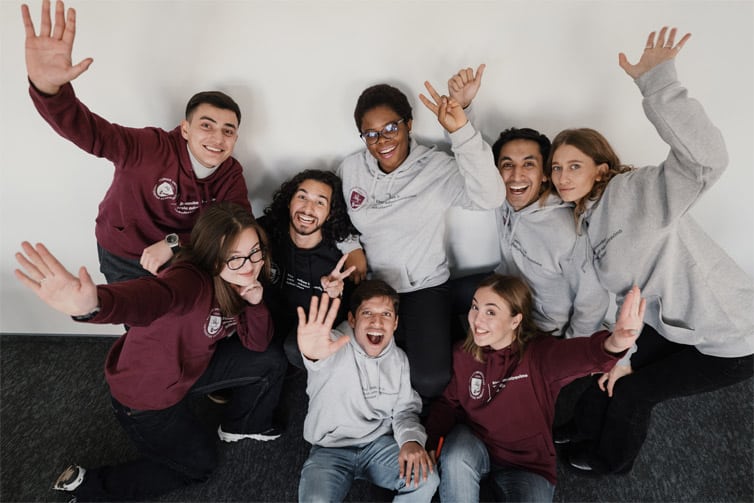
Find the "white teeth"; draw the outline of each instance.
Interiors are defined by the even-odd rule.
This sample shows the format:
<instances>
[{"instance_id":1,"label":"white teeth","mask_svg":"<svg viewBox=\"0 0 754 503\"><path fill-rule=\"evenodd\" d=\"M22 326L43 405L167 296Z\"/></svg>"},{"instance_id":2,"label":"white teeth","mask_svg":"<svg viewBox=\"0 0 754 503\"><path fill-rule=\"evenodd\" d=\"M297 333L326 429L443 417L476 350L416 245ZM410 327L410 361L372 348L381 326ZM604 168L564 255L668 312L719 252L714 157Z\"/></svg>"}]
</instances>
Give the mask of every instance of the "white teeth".
<instances>
[{"instance_id":1,"label":"white teeth","mask_svg":"<svg viewBox=\"0 0 754 503\"><path fill-rule=\"evenodd\" d=\"M312 223L314 222L314 218L308 217L301 215L300 214L299 219L302 221L306 223Z\"/></svg>"},{"instance_id":2,"label":"white teeth","mask_svg":"<svg viewBox=\"0 0 754 503\"><path fill-rule=\"evenodd\" d=\"M214 147L206 146L205 147L206 149L212 152L218 153L222 152L222 149Z\"/></svg>"},{"instance_id":3,"label":"white teeth","mask_svg":"<svg viewBox=\"0 0 754 503\"><path fill-rule=\"evenodd\" d=\"M394 149L395 151L396 146L393 146L386 149L380 151L380 154L384 154L382 155L392 152Z\"/></svg>"},{"instance_id":4,"label":"white teeth","mask_svg":"<svg viewBox=\"0 0 754 503\"><path fill-rule=\"evenodd\" d=\"M510 189L516 191L522 191L527 189L528 187L528 185L525 185L521 186L510 186Z\"/></svg>"}]
</instances>

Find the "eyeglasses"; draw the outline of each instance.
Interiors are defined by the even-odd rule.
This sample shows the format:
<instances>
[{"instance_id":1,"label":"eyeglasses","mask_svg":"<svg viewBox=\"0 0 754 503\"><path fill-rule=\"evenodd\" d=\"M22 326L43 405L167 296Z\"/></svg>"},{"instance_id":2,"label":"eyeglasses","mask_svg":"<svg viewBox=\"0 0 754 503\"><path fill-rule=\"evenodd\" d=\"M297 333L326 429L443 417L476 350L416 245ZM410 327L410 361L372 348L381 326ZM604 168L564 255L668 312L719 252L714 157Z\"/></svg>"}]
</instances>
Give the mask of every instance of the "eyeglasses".
<instances>
[{"instance_id":1,"label":"eyeglasses","mask_svg":"<svg viewBox=\"0 0 754 503\"><path fill-rule=\"evenodd\" d=\"M395 137L398 132L400 123L404 122L404 118L387 124L379 131L369 130L360 134L360 136L367 145L372 145L378 142L380 136L389 139Z\"/></svg>"},{"instance_id":2,"label":"eyeglasses","mask_svg":"<svg viewBox=\"0 0 754 503\"><path fill-rule=\"evenodd\" d=\"M245 266L247 260L253 263L258 263L264 260L265 256L264 250L261 248L256 248L251 251L249 255L245 256L234 256L225 261L228 269L233 270L238 270Z\"/></svg>"}]
</instances>

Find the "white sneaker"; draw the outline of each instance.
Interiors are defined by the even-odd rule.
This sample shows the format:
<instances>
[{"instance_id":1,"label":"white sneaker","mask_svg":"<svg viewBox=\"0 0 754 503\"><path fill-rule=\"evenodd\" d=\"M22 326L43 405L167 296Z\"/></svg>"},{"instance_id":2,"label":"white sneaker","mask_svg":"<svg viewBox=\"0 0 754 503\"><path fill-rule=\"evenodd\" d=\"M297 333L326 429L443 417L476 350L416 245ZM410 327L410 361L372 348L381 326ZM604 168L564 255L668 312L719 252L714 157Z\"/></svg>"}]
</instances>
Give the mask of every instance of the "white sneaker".
<instances>
[{"instance_id":1,"label":"white sneaker","mask_svg":"<svg viewBox=\"0 0 754 503\"><path fill-rule=\"evenodd\" d=\"M269 441L274 440L280 437L282 432L277 427L271 427L263 432L246 434L224 432L220 425L218 428L218 435L221 440L225 442L235 442L244 439L248 439L260 441Z\"/></svg>"},{"instance_id":2,"label":"white sneaker","mask_svg":"<svg viewBox=\"0 0 754 503\"><path fill-rule=\"evenodd\" d=\"M55 490L64 491L73 491L80 486L84 479L86 469L78 465L72 464L61 473L55 482L52 488Z\"/></svg>"}]
</instances>

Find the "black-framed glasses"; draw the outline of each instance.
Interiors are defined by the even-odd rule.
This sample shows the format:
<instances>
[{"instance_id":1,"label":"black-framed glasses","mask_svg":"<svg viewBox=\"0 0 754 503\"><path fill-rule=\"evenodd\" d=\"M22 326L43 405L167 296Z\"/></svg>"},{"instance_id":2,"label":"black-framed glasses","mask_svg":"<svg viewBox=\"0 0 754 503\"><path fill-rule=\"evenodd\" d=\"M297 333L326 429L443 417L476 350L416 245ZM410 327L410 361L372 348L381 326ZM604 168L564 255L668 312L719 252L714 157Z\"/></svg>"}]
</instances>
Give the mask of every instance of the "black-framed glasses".
<instances>
[{"instance_id":1,"label":"black-framed glasses","mask_svg":"<svg viewBox=\"0 0 754 503\"><path fill-rule=\"evenodd\" d=\"M388 123L380 131L368 130L360 134L360 136L367 145L372 145L378 142L380 136L389 139L395 137L398 132L400 123L404 122L404 118L400 120Z\"/></svg>"},{"instance_id":2,"label":"black-framed glasses","mask_svg":"<svg viewBox=\"0 0 754 503\"><path fill-rule=\"evenodd\" d=\"M238 270L245 266L247 260L253 263L258 263L264 260L265 256L264 250L260 247L254 249L246 256L233 256L225 261L228 269L233 270Z\"/></svg>"}]
</instances>

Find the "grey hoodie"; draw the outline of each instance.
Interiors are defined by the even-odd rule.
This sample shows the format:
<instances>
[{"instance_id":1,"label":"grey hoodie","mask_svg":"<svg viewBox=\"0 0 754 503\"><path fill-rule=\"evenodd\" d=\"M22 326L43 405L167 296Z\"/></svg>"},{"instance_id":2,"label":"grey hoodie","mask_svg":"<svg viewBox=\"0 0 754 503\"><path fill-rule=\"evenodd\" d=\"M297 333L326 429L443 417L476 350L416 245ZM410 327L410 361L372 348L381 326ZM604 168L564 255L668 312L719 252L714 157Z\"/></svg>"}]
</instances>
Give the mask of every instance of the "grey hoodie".
<instances>
[{"instance_id":1,"label":"grey hoodie","mask_svg":"<svg viewBox=\"0 0 754 503\"><path fill-rule=\"evenodd\" d=\"M390 175L381 171L375 158L366 149L344 158L337 172L343 182L344 195L352 222L361 233L361 241L374 277L384 280L399 292L409 292L442 284L448 279L450 274L445 245L446 211L453 206L479 210L493 209L501 205L505 197L504 186L492 160L491 148L469 122L450 136L453 156L439 150L421 145L412 139L408 158Z\"/></svg>"},{"instance_id":2,"label":"grey hoodie","mask_svg":"<svg viewBox=\"0 0 754 503\"><path fill-rule=\"evenodd\" d=\"M609 304L609 294L600 284L591 262L585 259L585 253L576 251L577 237L574 226L573 204L563 202L557 195L551 194L541 206L538 200L516 212L507 201L496 211L496 221L500 240L501 264L495 269L495 273L519 276L526 280L534 294L534 308L533 317L540 328L547 331L555 330L554 335L564 335L568 338L576 336L588 336L600 330Z\"/></svg>"},{"instance_id":3,"label":"grey hoodie","mask_svg":"<svg viewBox=\"0 0 754 503\"><path fill-rule=\"evenodd\" d=\"M633 284L639 285L647 302L646 322L670 341L694 346L704 354L722 357L738 357L754 353L754 285L750 277L716 244L703 231L687 212L720 176L728 164L727 152L721 133L710 121L700 104L689 96L677 79L673 60L656 67L635 80L642 94L645 113L671 150L665 161L658 166L645 167L616 176L609 182L601 198L590 206L580 219L578 230L587 241L601 283L615 294L619 305Z\"/></svg>"},{"instance_id":4,"label":"grey hoodie","mask_svg":"<svg viewBox=\"0 0 754 503\"><path fill-rule=\"evenodd\" d=\"M369 357L357 343L348 322L344 322L330 333L333 340L345 335L350 335L350 342L328 358L314 362L303 357L308 374L307 389L309 404L303 431L304 439L312 444L327 447L341 447L365 444L392 432L399 447L409 441L415 441L424 446L427 434L418 419L422 404L418 394L411 386L408 360L404 352L396 346L393 338L378 357Z\"/></svg>"}]
</instances>

